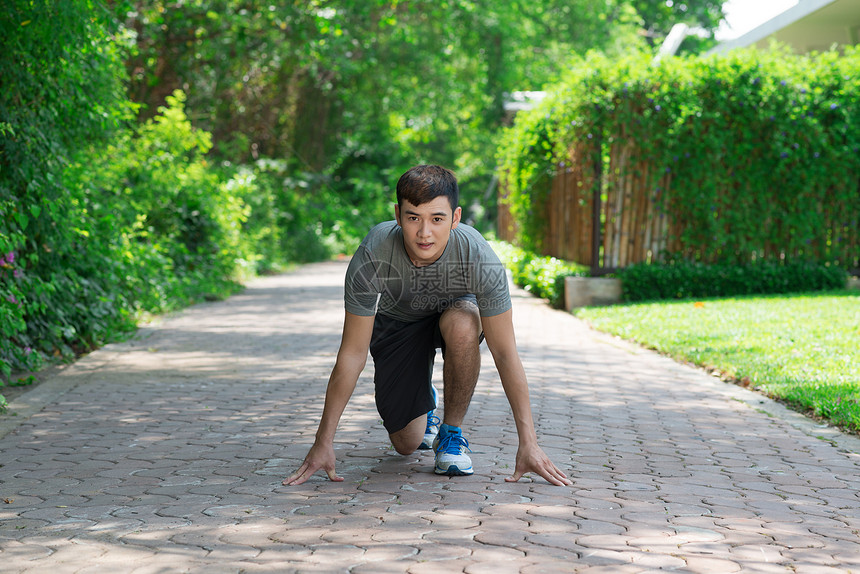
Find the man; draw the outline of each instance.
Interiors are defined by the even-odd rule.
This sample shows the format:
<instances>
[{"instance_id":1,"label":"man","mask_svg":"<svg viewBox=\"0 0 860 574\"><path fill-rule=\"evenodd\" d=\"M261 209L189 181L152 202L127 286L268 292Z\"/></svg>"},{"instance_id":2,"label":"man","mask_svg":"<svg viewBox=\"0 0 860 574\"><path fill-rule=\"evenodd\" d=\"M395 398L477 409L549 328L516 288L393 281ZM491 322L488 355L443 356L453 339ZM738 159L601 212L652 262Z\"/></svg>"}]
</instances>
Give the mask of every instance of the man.
<instances>
[{"instance_id":1,"label":"man","mask_svg":"<svg viewBox=\"0 0 860 574\"><path fill-rule=\"evenodd\" d=\"M284 485L300 485L320 469L333 481L344 480L336 474L333 441L336 428L365 364L369 349L374 360L376 404L393 446L401 454L410 454L419 448L435 449L435 473L449 475L471 475L473 471L467 440L462 434L461 426L476 385L480 367L480 341L485 337L513 412L519 440L514 473L506 481L516 481L528 472L535 472L554 485L571 485L571 481L554 465L538 445L529 400L527 381L516 347L507 278L497 256L476 230L460 222L459 191L455 175L441 166L419 165L402 174L396 189L395 221L379 224L371 230L351 260L345 282L345 317L341 344L328 385L323 412L314 443L299 469L283 481ZM443 422L435 417L436 393L431 381L435 352L440 346L443 354Z\"/></svg>"}]
</instances>

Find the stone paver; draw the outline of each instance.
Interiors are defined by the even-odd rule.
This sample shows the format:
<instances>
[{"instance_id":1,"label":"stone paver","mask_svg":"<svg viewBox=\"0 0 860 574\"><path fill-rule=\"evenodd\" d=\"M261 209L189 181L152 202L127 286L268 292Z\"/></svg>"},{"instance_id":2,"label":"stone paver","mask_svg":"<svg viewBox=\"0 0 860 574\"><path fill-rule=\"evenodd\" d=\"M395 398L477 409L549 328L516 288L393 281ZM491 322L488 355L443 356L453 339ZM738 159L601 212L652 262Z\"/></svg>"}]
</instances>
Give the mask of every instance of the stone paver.
<instances>
[{"instance_id":1,"label":"stone paver","mask_svg":"<svg viewBox=\"0 0 860 574\"><path fill-rule=\"evenodd\" d=\"M300 487L282 487L280 481L299 465L313 439L341 332L343 262L307 265L290 274L262 279L229 301L200 305L141 329L134 339L95 351L11 404L14 415L0 419L0 530L0 571L9 573L190 572L518 573L547 572L634 573L670 570L685 572L860 572L860 459L857 439L814 424L753 393L602 334L520 292L515 292L515 319L520 349L530 380L537 429L544 449L574 480L571 488L552 487L539 478L509 484L518 437L489 352L465 428L474 450L475 476L450 478L434 475L432 454L396 455L373 408L372 367L363 373L337 436L336 450L343 483L329 483L321 474Z\"/></svg>"}]
</instances>

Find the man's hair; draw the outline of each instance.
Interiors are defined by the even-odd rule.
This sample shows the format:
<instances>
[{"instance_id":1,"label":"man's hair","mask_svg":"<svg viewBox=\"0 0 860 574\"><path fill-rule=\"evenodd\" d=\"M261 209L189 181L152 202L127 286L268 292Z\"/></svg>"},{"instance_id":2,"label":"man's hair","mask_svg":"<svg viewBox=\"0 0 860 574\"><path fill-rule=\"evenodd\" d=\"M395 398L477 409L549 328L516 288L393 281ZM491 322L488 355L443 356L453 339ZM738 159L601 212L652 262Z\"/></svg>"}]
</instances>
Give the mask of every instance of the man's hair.
<instances>
[{"instance_id":1,"label":"man's hair","mask_svg":"<svg viewBox=\"0 0 860 574\"><path fill-rule=\"evenodd\" d=\"M403 199L416 206L433 200L438 197L443 196L448 198L453 212L459 204L459 189L456 177L452 171L437 165L418 165L405 172L400 178L396 187L396 196L398 205L402 205Z\"/></svg>"}]
</instances>

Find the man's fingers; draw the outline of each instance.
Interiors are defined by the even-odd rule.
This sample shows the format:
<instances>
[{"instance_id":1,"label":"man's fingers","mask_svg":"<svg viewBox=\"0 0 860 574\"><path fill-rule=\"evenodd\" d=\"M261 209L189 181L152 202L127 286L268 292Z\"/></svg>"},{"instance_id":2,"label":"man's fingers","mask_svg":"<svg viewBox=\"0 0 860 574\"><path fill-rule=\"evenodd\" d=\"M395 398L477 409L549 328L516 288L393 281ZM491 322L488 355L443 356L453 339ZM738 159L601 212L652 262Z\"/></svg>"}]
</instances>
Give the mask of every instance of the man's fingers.
<instances>
[{"instance_id":1,"label":"man's fingers","mask_svg":"<svg viewBox=\"0 0 860 574\"><path fill-rule=\"evenodd\" d=\"M506 477L505 480L507 482L516 482L522 477L524 473L518 469L516 469L514 474L510 477Z\"/></svg>"},{"instance_id":2,"label":"man's fingers","mask_svg":"<svg viewBox=\"0 0 860 574\"><path fill-rule=\"evenodd\" d=\"M300 468L295 472L283 480L282 485L286 485L290 484L295 481L298 477L302 475L304 471L307 467L307 463L304 461Z\"/></svg>"},{"instance_id":3,"label":"man's fingers","mask_svg":"<svg viewBox=\"0 0 860 574\"><path fill-rule=\"evenodd\" d=\"M285 479L282 483L282 485L289 486L299 485L307 481L316 471L320 470L321 467L313 466L306 462L297 471ZM324 469L330 481L339 482L343 481L345 479L337 474L334 468L329 469Z\"/></svg>"},{"instance_id":4,"label":"man's fingers","mask_svg":"<svg viewBox=\"0 0 860 574\"><path fill-rule=\"evenodd\" d=\"M571 485L572 481L569 480L564 473L555 467L554 467L549 471L542 475L547 481L554 485L558 486Z\"/></svg>"},{"instance_id":5,"label":"man's fingers","mask_svg":"<svg viewBox=\"0 0 860 574\"><path fill-rule=\"evenodd\" d=\"M315 470L308 471L310 465L305 461L297 471L285 479L282 483L282 485L296 485L301 484L307 480L315 471Z\"/></svg>"},{"instance_id":6,"label":"man's fingers","mask_svg":"<svg viewBox=\"0 0 860 574\"><path fill-rule=\"evenodd\" d=\"M542 477L550 483L557 486L572 485L572 481L568 479L564 472L559 469L551 462L548 460L546 464L536 464L524 469L517 468L512 476L505 478L506 482L516 482L527 472L534 472Z\"/></svg>"},{"instance_id":7,"label":"man's fingers","mask_svg":"<svg viewBox=\"0 0 860 574\"><path fill-rule=\"evenodd\" d=\"M552 484L558 486L573 484L567 477L564 472L557 468L551 461L547 460L543 465L539 466L536 470L539 475Z\"/></svg>"}]
</instances>

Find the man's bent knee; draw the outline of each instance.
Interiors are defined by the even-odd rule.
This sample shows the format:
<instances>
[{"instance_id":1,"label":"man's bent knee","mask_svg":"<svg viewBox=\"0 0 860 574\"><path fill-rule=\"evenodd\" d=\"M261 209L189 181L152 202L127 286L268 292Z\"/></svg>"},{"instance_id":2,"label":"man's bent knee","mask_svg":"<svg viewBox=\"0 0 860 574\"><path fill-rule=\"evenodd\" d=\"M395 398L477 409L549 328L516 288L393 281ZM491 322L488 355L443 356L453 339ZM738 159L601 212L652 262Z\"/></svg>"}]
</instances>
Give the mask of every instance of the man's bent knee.
<instances>
[{"instance_id":1,"label":"man's bent knee","mask_svg":"<svg viewBox=\"0 0 860 574\"><path fill-rule=\"evenodd\" d=\"M397 452L402 455L409 455L416 451L423 440L427 422L427 415L425 414L414 419L404 428L389 435L392 444Z\"/></svg>"}]
</instances>

